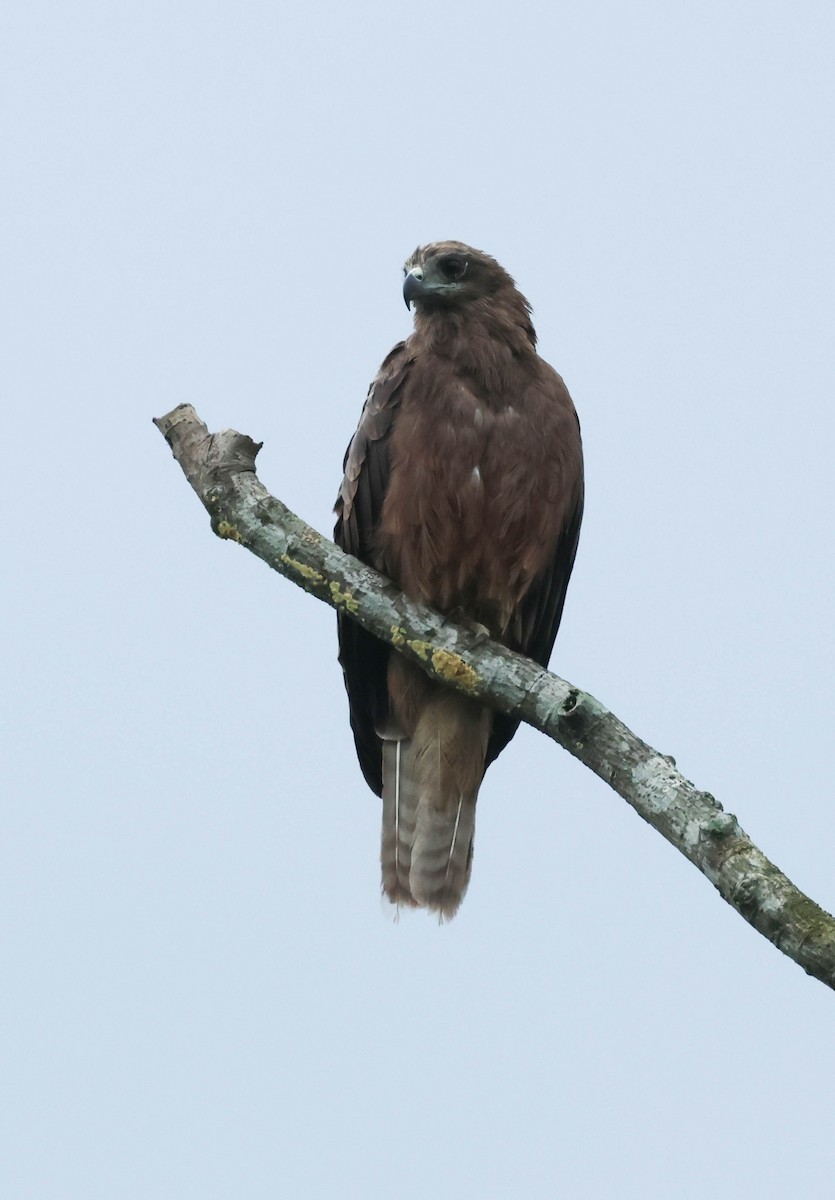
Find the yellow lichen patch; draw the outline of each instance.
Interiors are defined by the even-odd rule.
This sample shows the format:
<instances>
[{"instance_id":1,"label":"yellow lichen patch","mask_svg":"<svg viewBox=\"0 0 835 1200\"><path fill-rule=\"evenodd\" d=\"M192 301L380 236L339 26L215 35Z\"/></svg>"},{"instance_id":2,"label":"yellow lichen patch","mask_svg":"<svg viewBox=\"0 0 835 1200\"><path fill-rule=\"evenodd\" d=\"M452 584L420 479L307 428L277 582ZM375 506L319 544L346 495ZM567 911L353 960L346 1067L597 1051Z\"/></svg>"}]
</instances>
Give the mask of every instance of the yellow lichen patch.
<instances>
[{"instance_id":1,"label":"yellow lichen patch","mask_svg":"<svg viewBox=\"0 0 835 1200\"><path fill-rule=\"evenodd\" d=\"M407 647L423 661L428 661L432 651L432 646L430 642L416 639L406 640Z\"/></svg>"},{"instance_id":2,"label":"yellow lichen patch","mask_svg":"<svg viewBox=\"0 0 835 1200\"><path fill-rule=\"evenodd\" d=\"M218 524L217 529L218 536L224 539L228 539L239 543L243 542L241 536L236 526L222 519Z\"/></svg>"},{"instance_id":3,"label":"yellow lichen patch","mask_svg":"<svg viewBox=\"0 0 835 1200\"><path fill-rule=\"evenodd\" d=\"M441 678L458 684L469 690L475 690L479 681L478 673L462 660L459 655L443 650L435 650L431 656L432 665Z\"/></svg>"},{"instance_id":4,"label":"yellow lichen patch","mask_svg":"<svg viewBox=\"0 0 835 1200\"><path fill-rule=\"evenodd\" d=\"M392 645L396 647L403 646L406 642L406 634L402 627L396 626L392 626L391 629L392 641Z\"/></svg>"},{"instance_id":5,"label":"yellow lichen patch","mask_svg":"<svg viewBox=\"0 0 835 1200\"><path fill-rule=\"evenodd\" d=\"M337 582L332 581L329 586L330 593L336 605L348 612L354 614L358 611L359 605L352 592L348 590L342 591Z\"/></svg>"},{"instance_id":6,"label":"yellow lichen patch","mask_svg":"<svg viewBox=\"0 0 835 1200\"><path fill-rule=\"evenodd\" d=\"M291 568L295 574L309 582L316 584L322 583L325 580L321 573L310 567L292 558L285 554L281 556L281 561Z\"/></svg>"}]
</instances>

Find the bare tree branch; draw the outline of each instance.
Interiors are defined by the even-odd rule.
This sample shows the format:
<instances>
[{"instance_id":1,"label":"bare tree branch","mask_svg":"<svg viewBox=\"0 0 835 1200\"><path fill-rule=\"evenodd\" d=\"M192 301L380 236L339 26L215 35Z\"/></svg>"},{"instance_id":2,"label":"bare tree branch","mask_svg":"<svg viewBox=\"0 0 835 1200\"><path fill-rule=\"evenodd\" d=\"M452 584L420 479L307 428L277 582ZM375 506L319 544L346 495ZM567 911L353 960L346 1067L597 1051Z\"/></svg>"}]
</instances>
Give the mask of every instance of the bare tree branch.
<instances>
[{"instance_id":1,"label":"bare tree branch","mask_svg":"<svg viewBox=\"0 0 835 1200\"><path fill-rule=\"evenodd\" d=\"M835 989L835 920L800 890L751 842L736 820L711 794L699 790L677 770L673 759L649 747L591 695L464 626L454 624L427 607L410 601L391 583L306 525L263 487L255 473L255 458L261 446L234 430L210 434L191 405L183 405L154 421L169 443L188 480L210 514L215 533L241 544L302 588L341 611L421 665L433 677L504 712L515 714L556 741L607 783L708 878L726 901L748 922L809 973Z\"/></svg>"}]
</instances>

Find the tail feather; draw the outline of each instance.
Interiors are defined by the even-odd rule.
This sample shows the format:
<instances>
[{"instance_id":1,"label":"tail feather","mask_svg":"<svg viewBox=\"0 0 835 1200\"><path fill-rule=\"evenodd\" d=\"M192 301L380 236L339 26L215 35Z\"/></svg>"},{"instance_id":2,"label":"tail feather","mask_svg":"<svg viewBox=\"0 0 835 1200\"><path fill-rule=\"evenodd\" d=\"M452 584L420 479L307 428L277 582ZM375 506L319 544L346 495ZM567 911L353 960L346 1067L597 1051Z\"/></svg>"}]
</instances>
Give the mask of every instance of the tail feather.
<instances>
[{"instance_id":1,"label":"tail feather","mask_svg":"<svg viewBox=\"0 0 835 1200\"><path fill-rule=\"evenodd\" d=\"M469 883L472 863L476 799L483 772L490 722L490 712L446 690L438 689L419 707L411 737L405 737L399 728L383 733L383 813L381 853L383 893L394 903L426 908L450 919L458 909Z\"/></svg>"},{"instance_id":2,"label":"tail feather","mask_svg":"<svg viewBox=\"0 0 835 1200\"><path fill-rule=\"evenodd\" d=\"M415 902L408 887L411 862L411 849L415 833L418 797L414 782L403 771L411 740L400 737L384 737L383 750L383 812L381 846L382 890L392 904L414 906Z\"/></svg>"},{"instance_id":3,"label":"tail feather","mask_svg":"<svg viewBox=\"0 0 835 1200\"><path fill-rule=\"evenodd\" d=\"M459 793L457 802L446 809L438 809L429 801L419 806L415 839L412 849L412 864L410 874L410 888L416 903L448 919L454 916L466 892L471 875L477 794L467 795Z\"/></svg>"}]
</instances>

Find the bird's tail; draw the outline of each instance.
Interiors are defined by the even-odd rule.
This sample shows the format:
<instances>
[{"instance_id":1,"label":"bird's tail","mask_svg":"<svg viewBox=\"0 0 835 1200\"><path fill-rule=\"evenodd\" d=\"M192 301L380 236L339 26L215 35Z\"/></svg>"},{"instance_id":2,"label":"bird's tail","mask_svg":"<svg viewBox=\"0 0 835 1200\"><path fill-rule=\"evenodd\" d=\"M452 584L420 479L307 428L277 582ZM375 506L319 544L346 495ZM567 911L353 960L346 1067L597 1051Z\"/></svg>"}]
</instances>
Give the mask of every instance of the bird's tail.
<instances>
[{"instance_id":1,"label":"bird's tail","mask_svg":"<svg viewBox=\"0 0 835 1200\"><path fill-rule=\"evenodd\" d=\"M410 738L403 735L402 728L393 726L383 740L383 817L381 851L383 893L395 904L423 907L438 913L441 919L454 916L466 892L471 872L477 793L483 774L490 723L489 711L445 689L436 688L422 698Z\"/></svg>"}]
</instances>

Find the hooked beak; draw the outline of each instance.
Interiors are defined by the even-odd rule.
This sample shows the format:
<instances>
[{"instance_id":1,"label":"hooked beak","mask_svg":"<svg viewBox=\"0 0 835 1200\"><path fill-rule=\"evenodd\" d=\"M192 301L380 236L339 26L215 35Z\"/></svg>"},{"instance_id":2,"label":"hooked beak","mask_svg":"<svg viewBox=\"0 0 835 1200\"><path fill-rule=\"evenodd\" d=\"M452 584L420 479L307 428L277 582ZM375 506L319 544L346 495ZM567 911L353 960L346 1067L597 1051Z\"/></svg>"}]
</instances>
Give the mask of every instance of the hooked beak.
<instances>
[{"instance_id":1,"label":"hooked beak","mask_svg":"<svg viewBox=\"0 0 835 1200\"><path fill-rule=\"evenodd\" d=\"M403 286L403 294L407 309L410 308L411 301L418 298L424 293L423 270L419 267L415 267L406 275Z\"/></svg>"}]
</instances>

